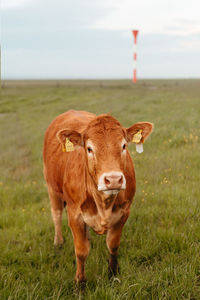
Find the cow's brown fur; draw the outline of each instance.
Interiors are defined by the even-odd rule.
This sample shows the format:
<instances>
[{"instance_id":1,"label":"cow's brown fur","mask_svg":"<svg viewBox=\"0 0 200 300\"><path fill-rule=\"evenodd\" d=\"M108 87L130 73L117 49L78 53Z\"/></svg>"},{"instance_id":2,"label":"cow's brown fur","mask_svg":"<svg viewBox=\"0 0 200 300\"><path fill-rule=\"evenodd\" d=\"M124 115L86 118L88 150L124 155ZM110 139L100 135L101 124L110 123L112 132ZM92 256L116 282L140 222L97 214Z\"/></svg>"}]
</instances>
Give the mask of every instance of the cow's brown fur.
<instances>
[{"instance_id":1,"label":"cow's brown fur","mask_svg":"<svg viewBox=\"0 0 200 300\"><path fill-rule=\"evenodd\" d=\"M119 122L109 115L103 115L97 116L91 113L71 110L59 116L52 122L47 130L45 135L43 156L44 158L44 175L48 186L48 190L51 203L52 215L55 227L55 232L54 245L63 244L63 239L61 229L61 219L65 201L67 204L67 212L69 225L73 234L77 264L77 270L75 278L77 282L85 281L84 265L89 252L90 244L89 246L88 226L92 227L96 233L101 234L107 233L106 242L110 253L109 270L112 275L118 271L117 252L119 246L122 229L129 215L131 202L135 193L136 185L134 167L128 149L123 150L122 145L123 139L127 149L127 143L131 141L135 133L142 128L142 143L152 131L152 124L147 122L138 123L127 129L123 128ZM126 182L126 188L115 193L111 194L107 194L103 191L98 189L99 178L104 174L109 174L114 171L124 175ZM73 152L63 153L62 148L67 137L75 147ZM93 147L91 155L87 154L91 142ZM115 180L111 175L111 180Z\"/></svg>"}]
</instances>

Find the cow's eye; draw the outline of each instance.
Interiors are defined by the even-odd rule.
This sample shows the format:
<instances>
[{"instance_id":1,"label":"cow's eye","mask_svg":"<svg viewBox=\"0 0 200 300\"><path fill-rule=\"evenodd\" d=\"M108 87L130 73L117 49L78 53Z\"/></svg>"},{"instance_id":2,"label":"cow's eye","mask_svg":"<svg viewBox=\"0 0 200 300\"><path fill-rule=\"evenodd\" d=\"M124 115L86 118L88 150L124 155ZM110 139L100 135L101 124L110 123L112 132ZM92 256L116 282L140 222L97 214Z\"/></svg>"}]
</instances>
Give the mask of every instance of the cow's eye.
<instances>
[{"instance_id":1,"label":"cow's eye","mask_svg":"<svg viewBox=\"0 0 200 300\"><path fill-rule=\"evenodd\" d=\"M87 148L88 153L92 153L92 148L90 147Z\"/></svg>"},{"instance_id":2,"label":"cow's eye","mask_svg":"<svg viewBox=\"0 0 200 300\"><path fill-rule=\"evenodd\" d=\"M126 148L126 144L124 144L122 148L123 148L124 151Z\"/></svg>"}]
</instances>

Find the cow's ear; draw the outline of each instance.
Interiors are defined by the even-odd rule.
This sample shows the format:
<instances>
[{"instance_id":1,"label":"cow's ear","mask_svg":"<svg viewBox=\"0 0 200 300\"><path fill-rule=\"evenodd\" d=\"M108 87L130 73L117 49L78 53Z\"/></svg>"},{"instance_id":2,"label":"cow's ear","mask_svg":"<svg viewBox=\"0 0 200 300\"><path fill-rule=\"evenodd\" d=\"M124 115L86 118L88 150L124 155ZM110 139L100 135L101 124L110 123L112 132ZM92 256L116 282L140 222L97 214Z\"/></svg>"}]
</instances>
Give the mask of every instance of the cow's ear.
<instances>
[{"instance_id":1,"label":"cow's ear","mask_svg":"<svg viewBox=\"0 0 200 300\"><path fill-rule=\"evenodd\" d=\"M82 146L83 144L82 139L82 135L76 131L74 131L67 129L60 129L62 130L58 131L56 135L58 140L62 145L63 151L65 152L69 152L74 150L72 149L76 146Z\"/></svg>"},{"instance_id":2,"label":"cow's ear","mask_svg":"<svg viewBox=\"0 0 200 300\"><path fill-rule=\"evenodd\" d=\"M139 143L144 143L144 142L146 139L151 133L153 129L154 125L152 123L148 122L138 122L131 126L130 128L126 129L127 135L127 141L129 142L133 141L134 143L134 136L139 133L141 134L141 137Z\"/></svg>"}]
</instances>

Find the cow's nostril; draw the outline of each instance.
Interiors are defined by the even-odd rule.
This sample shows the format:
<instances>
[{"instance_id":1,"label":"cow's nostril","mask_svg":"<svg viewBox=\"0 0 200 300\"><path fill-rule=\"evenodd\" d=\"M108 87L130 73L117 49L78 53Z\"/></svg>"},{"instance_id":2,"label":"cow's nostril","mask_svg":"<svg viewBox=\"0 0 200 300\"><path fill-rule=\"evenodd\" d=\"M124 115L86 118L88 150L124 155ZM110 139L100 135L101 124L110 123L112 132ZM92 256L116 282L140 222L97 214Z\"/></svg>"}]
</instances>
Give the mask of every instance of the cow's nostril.
<instances>
[{"instance_id":1,"label":"cow's nostril","mask_svg":"<svg viewBox=\"0 0 200 300\"><path fill-rule=\"evenodd\" d=\"M109 185L110 183L109 178L108 180L105 176L104 180L106 185Z\"/></svg>"},{"instance_id":2,"label":"cow's nostril","mask_svg":"<svg viewBox=\"0 0 200 300\"><path fill-rule=\"evenodd\" d=\"M123 177L121 175L121 178L119 180L119 184L123 184Z\"/></svg>"}]
</instances>

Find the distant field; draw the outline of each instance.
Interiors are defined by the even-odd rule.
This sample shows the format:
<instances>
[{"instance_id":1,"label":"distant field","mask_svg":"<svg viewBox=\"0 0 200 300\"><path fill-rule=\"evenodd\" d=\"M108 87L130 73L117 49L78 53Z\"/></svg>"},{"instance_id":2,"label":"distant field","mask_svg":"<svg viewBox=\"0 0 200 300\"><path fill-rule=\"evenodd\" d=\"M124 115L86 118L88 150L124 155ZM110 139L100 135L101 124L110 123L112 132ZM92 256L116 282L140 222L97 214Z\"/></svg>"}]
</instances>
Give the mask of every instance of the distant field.
<instances>
[{"instance_id":1,"label":"distant field","mask_svg":"<svg viewBox=\"0 0 200 300\"><path fill-rule=\"evenodd\" d=\"M84 299L98 300L153 299L183 299L200 300L200 80L141 80L135 86L129 81L101 81L4 81L2 85L0 105L0 246L0 299L38 299L74 299L78 297L74 288L75 259L72 236L67 224L66 214L63 218L63 228L65 243L62 249L55 250L53 246L54 231L49 202L42 170L42 150L44 133L50 122L59 114L69 109L87 110L97 114L110 113L126 127L138 121L149 121L155 124L154 132L144 145L144 154L136 154L134 145L129 147L135 164L137 183L137 192L132 207L131 214L124 228L119 251L119 260L121 271L117 280L109 281L107 275L107 267L108 251L105 244L105 236L98 236L91 231L91 250L86 264L87 284Z\"/></svg>"}]
</instances>

